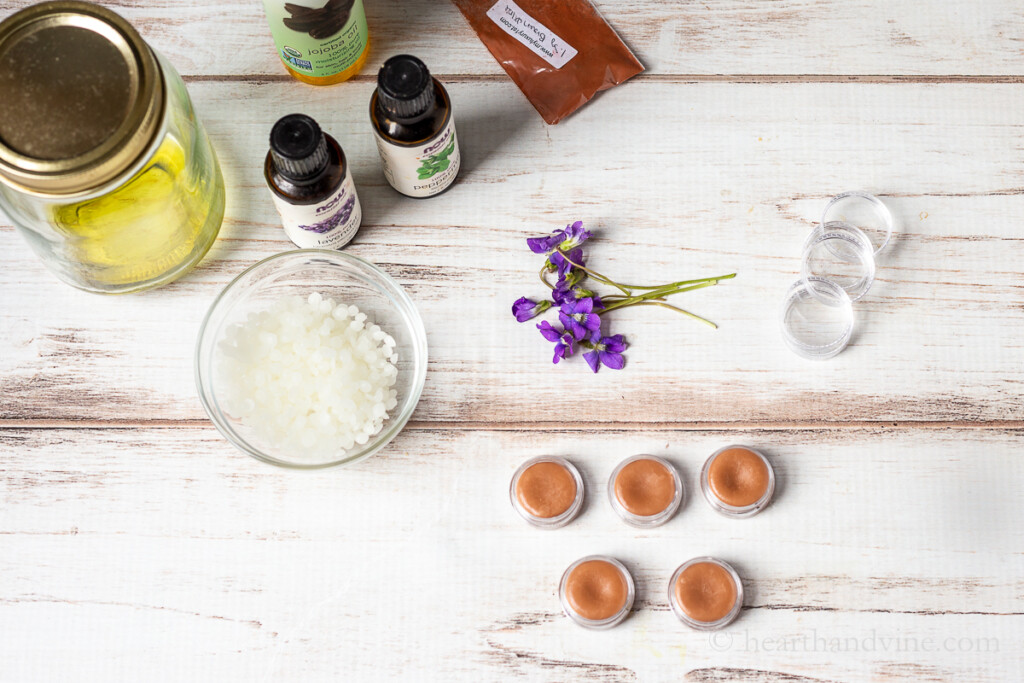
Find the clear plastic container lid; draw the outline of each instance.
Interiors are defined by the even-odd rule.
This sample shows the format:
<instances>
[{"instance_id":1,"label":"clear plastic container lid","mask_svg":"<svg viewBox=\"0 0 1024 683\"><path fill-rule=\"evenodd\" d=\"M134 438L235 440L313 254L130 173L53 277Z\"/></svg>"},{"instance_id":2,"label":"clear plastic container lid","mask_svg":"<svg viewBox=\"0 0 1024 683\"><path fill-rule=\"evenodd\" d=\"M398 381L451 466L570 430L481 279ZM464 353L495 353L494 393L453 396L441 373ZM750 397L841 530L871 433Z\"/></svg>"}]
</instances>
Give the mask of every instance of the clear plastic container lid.
<instances>
[{"instance_id":1,"label":"clear plastic container lid","mask_svg":"<svg viewBox=\"0 0 1024 683\"><path fill-rule=\"evenodd\" d=\"M811 231L804 245L801 266L801 277L805 283L814 278L831 281L843 288L854 302L866 295L874 281L876 269L873 245L866 234L854 225L839 221L832 221L820 225ZM817 287L808 287L809 292L826 304L831 302L831 296Z\"/></svg>"},{"instance_id":2,"label":"clear plastic container lid","mask_svg":"<svg viewBox=\"0 0 1024 683\"><path fill-rule=\"evenodd\" d=\"M854 316L851 298L842 287L828 279L813 276L795 282L787 292L781 312L780 320L784 341L790 349L804 358L821 360L833 357L842 351L849 342L854 324Z\"/></svg>"},{"instance_id":3,"label":"clear plastic container lid","mask_svg":"<svg viewBox=\"0 0 1024 683\"><path fill-rule=\"evenodd\" d=\"M837 195L828 202L822 214L821 225L836 221L840 221L857 227L868 237L875 256L882 252L890 242L894 229L894 218L887 206L875 196L863 191L848 191Z\"/></svg>"}]
</instances>

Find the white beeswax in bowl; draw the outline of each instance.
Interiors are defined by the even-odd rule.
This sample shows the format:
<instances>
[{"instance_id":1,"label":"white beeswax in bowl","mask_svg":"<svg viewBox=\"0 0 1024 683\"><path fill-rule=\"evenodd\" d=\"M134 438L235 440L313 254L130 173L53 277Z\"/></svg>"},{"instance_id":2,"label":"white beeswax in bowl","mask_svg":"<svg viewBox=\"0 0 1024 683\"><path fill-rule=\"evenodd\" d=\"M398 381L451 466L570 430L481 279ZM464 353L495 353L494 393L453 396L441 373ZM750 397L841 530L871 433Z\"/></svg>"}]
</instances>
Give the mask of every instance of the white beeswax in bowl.
<instances>
[{"instance_id":1,"label":"white beeswax in bowl","mask_svg":"<svg viewBox=\"0 0 1024 683\"><path fill-rule=\"evenodd\" d=\"M375 324L366 327L367 316L355 306L339 304L314 292L305 299L295 296L280 299L264 311L249 314L246 321L229 326L217 348L215 360L224 383L220 397L224 411L297 460L314 460L361 445L380 432L398 402L395 386L398 374L394 338Z\"/></svg>"}]
</instances>

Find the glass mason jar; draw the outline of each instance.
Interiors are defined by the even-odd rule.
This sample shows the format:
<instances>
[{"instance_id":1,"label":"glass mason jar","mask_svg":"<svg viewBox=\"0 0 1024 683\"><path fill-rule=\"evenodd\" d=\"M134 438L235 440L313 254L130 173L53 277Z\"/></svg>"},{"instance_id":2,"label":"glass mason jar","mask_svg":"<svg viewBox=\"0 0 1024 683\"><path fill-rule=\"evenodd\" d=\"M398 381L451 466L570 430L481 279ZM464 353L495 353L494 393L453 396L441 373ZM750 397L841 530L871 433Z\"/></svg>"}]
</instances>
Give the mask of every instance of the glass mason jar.
<instances>
[{"instance_id":1,"label":"glass mason jar","mask_svg":"<svg viewBox=\"0 0 1024 683\"><path fill-rule=\"evenodd\" d=\"M0 23L0 206L45 264L64 282L85 290L100 293L126 293L160 286L188 272L210 249L222 224L224 208L224 182L213 148L195 115L185 86L175 69L151 48L123 18L99 6L84 2L56 1L31 6Z\"/></svg>"}]
</instances>

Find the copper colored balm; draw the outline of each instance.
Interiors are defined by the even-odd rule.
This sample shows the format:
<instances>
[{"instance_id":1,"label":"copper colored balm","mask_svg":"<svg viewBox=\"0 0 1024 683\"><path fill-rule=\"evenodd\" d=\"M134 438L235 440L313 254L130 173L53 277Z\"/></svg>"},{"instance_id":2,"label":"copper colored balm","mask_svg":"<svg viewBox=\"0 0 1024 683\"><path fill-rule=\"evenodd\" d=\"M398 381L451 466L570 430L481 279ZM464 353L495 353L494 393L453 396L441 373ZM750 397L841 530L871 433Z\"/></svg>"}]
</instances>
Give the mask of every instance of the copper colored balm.
<instances>
[{"instance_id":1,"label":"copper colored balm","mask_svg":"<svg viewBox=\"0 0 1024 683\"><path fill-rule=\"evenodd\" d=\"M680 567L672 578L669 588L669 599L674 612L687 625L700 630L713 630L723 627L735 619L742 606L742 585L737 574L727 563L708 557L692 559Z\"/></svg>"},{"instance_id":2,"label":"copper colored balm","mask_svg":"<svg viewBox=\"0 0 1024 683\"><path fill-rule=\"evenodd\" d=\"M623 520L634 526L650 527L662 524L670 519L678 508L682 498L682 483L674 467L664 459L647 455L638 455L623 461L614 471L609 482L609 497L613 507Z\"/></svg>"},{"instance_id":3,"label":"copper colored balm","mask_svg":"<svg viewBox=\"0 0 1024 683\"><path fill-rule=\"evenodd\" d=\"M571 565L562 578L559 593L563 608L569 617L582 626L595 629L608 628L621 622L628 614L634 600L634 585L630 574L622 564L613 558L601 556L588 556Z\"/></svg>"},{"instance_id":4,"label":"copper colored balm","mask_svg":"<svg viewBox=\"0 0 1024 683\"><path fill-rule=\"evenodd\" d=\"M511 495L513 505L523 518L537 526L553 528L563 526L577 515L582 505L583 493L583 482L576 468L565 459L554 457L541 457L529 461L519 468L512 480Z\"/></svg>"},{"instance_id":5,"label":"copper colored balm","mask_svg":"<svg viewBox=\"0 0 1024 683\"><path fill-rule=\"evenodd\" d=\"M714 453L705 464L701 476L701 488L710 505L718 511L729 516L743 517L755 514L768 505L774 492L774 472L767 458L753 449L741 446L729 446Z\"/></svg>"}]
</instances>

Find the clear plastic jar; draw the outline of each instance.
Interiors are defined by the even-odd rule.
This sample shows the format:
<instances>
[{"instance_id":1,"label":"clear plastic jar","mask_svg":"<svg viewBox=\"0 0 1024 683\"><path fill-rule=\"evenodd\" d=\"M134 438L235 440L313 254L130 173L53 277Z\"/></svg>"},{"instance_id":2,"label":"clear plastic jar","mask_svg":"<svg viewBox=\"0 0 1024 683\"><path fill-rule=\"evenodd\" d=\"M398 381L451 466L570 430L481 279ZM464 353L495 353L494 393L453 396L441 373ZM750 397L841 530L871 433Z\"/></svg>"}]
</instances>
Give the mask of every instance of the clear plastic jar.
<instances>
[{"instance_id":1,"label":"clear plastic jar","mask_svg":"<svg viewBox=\"0 0 1024 683\"><path fill-rule=\"evenodd\" d=\"M103 8L82 2L55 2L32 6L6 19L0 29L0 206L45 264L63 281L84 290L100 293L124 293L152 288L170 282L191 269L212 246L223 220L225 196L223 179L213 148L195 114L184 84L172 66L152 50L123 18ZM7 116L17 110L21 117Z\"/></svg>"},{"instance_id":2,"label":"clear plastic jar","mask_svg":"<svg viewBox=\"0 0 1024 683\"><path fill-rule=\"evenodd\" d=\"M739 576L732 566L722 560L705 556L689 560L676 569L669 583L668 597L671 608L678 619L691 628L702 631L713 631L726 627L738 617L742 609L744 596L742 583Z\"/></svg>"},{"instance_id":3,"label":"clear plastic jar","mask_svg":"<svg viewBox=\"0 0 1024 683\"><path fill-rule=\"evenodd\" d=\"M681 479L675 467L665 459L651 455L635 455L621 462L615 469L609 479L607 490L609 501L614 510L625 523L638 528L653 528L661 525L672 519L682 502L684 493Z\"/></svg>"},{"instance_id":4,"label":"clear plastic jar","mask_svg":"<svg viewBox=\"0 0 1024 683\"><path fill-rule=\"evenodd\" d=\"M807 359L824 360L838 355L849 344L854 325L854 313L850 297L842 287L828 279L812 277L795 282L788 290L781 311L780 320L783 339L787 346L795 353Z\"/></svg>"},{"instance_id":5,"label":"clear plastic jar","mask_svg":"<svg viewBox=\"0 0 1024 683\"><path fill-rule=\"evenodd\" d=\"M559 585L559 598L565 613L574 623L591 630L602 630L612 628L626 619L631 611L635 597L635 584L630 572L619 560L609 556L591 555L576 561L564 572Z\"/></svg>"}]
</instances>

